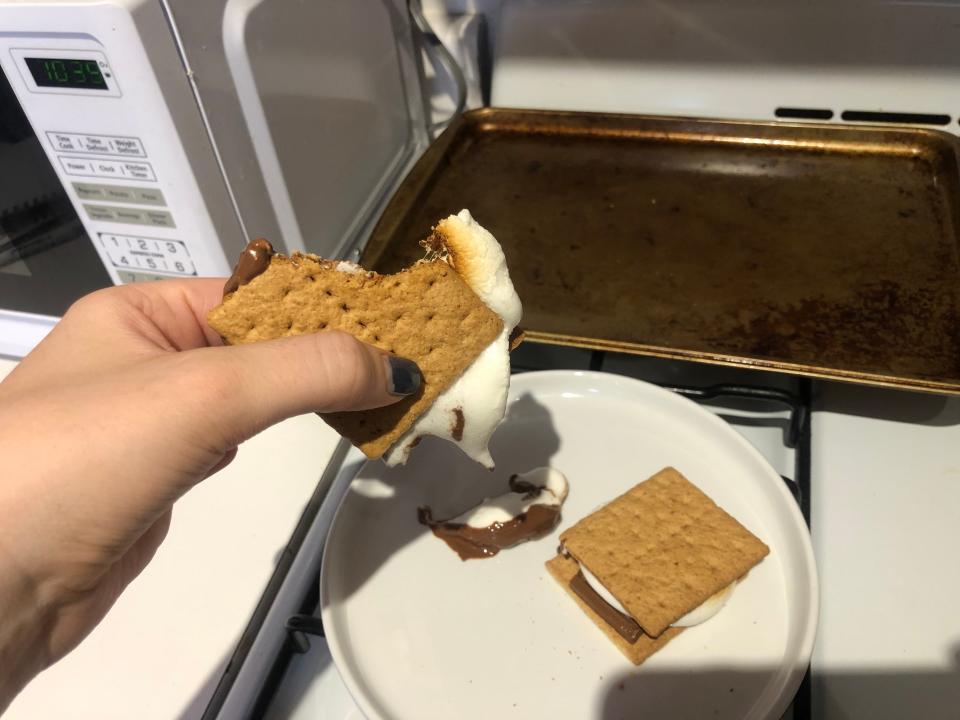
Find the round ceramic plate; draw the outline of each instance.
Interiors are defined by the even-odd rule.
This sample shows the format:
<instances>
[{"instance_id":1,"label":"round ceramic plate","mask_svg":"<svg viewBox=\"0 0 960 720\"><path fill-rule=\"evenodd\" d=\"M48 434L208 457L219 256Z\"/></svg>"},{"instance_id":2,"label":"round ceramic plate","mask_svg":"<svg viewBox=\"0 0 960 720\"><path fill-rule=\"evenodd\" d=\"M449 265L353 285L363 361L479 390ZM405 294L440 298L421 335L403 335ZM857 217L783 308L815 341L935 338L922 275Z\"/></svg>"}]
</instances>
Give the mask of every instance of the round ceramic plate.
<instances>
[{"instance_id":1,"label":"round ceramic plate","mask_svg":"<svg viewBox=\"0 0 960 720\"><path fill-rule=\"evenodd\" d=\"M498 468L491 473L470 462L452 444L425 438L405 467L389 469L378 461L364 465L337 512L325 549L321 582L322 617L333 658L350 692L370 720L590 718L780 718L795 693L810 658L818 614L817 576L809 535L796 504L780 478L754 448L719 418L680 396L642 382L610 374L551 371L514 376L507 416L490 446ZM639 667L632 666L545 570L544 563L555 555L560 531L667 465L675 467L771 547L770 555L741 582L724 609L708 622L684 632ZM551 536L504 551L492 559L464 561L417 521L417 505L431 505L437 518L454 516L486 497L504 492L510 474L549 464L567 474L570 490L560 525Z\"/></svg>"}]
</instances>

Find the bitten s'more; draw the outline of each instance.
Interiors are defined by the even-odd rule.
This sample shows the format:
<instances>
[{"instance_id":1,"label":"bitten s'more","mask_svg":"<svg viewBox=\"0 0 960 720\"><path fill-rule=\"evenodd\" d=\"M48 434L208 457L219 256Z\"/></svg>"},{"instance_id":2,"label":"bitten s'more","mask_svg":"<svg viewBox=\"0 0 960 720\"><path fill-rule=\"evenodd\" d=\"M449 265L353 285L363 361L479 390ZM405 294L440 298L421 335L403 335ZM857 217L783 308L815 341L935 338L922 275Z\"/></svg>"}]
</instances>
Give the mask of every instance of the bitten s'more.
<instances>
[{"instance_id":1,"label":"bitten s'more","mask_svg":"<svg viewBox=\"0 0 960 720\"><path fill-rule=\"evenodd\" d=\"M560 534L561 552L546 564L551 574L626 657L638 666L686 628L706 621L722 608L737 582L770 552L767 546L673 468L665 468Z\"/></svg>"},{"instance_id":2,"label":"bitten s'more","mask_svg":"<svg viewBox=\"0 0 960 720\"><path fill-rule=\"evenodd\" d=\"M427 254L423 260L393 275L377 274L350 263L299 253L287 257L275 252L266 239L249 243L226 286L222 303L208 313L208 323L229 345L330 330L343 330L374 346L416 362L422 373L421 388L415 395L385 407L362 411L323 414L323 419L372 459L383 457L389 466L403 463L423 435L435 435L455 442L471 459L493 468L487 443L504 416L510 375L509 356L511 334L521 318L521 303L513 287L501 246L465 209L440 221L423 244Z\"/></svg>"}]
</instances>

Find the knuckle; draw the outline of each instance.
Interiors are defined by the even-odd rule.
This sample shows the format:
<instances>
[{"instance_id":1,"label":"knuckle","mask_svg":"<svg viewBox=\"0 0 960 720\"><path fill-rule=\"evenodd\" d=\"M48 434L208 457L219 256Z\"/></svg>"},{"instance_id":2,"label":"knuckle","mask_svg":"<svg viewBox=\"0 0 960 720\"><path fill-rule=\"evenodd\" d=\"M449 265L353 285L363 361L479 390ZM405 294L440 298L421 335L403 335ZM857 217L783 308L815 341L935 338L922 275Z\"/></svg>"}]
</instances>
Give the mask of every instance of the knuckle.
<instances>
[{"instance_id":1,"label":"knuckle","mask_svg":"<svg viewBox=\"0 0 960 720\"><path fill-rule=\"evenodd\" d=\"M73 317L88 316L101 311L112 304L112 300L115 295L115 288L104 288L88 294L78 299L71 304L64 315L64 317Z\"/></svg>"},{"instance_id":2,"label":"knuckle","mask_svg":"<svg viewBox=\"0 0 960 720\"><path fill-rule=\"evenodd\" d=\"M362 403L369 393L372 380L375 376L374 361L370 353L361 342L348 333L334 331L318 336L322 343L319 355L325 367L327 376L328 399L329 405L346 408Z\"/></svg>"}]
</instances>

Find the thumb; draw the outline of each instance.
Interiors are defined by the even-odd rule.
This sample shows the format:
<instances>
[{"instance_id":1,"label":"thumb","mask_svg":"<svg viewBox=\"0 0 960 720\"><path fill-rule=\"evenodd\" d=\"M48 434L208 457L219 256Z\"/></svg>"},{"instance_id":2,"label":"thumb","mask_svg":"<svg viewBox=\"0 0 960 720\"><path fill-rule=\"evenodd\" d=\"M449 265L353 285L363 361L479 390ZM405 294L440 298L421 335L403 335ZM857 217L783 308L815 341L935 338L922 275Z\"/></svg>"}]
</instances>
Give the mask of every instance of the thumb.
<instances>
[{"instance_id":1,"label":"thumb","mask_svg":"<svg viewBox=\"0 0 960 720\"><path fill-rule=\"evenodd\" d=\"M412 361L389 354L340 331L315 333L248 344L190 351L202 356L198 369L199 381L206 389L199 394L201 402L214 404L225 451L280 420L304 413L370 409L393 403L420 391L421 371Z\"/></svg>"}]
</instances>

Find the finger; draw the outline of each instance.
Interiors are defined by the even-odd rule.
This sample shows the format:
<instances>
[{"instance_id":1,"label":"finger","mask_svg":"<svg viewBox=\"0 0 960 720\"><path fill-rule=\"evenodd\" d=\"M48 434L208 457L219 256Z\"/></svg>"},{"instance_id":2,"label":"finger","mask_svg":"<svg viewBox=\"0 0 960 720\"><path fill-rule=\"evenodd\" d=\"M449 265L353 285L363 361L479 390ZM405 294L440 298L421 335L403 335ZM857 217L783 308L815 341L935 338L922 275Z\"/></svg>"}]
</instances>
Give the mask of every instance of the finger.
<instances>
[{"instance_id":1,"label":"finger","mask_svg":"<svg viewBox=\"0 0 960 720\"><path fill-rule=\"evenodd\" d=\"M222 301L224 278L197 278L197 279L169 280L128 285L117 289L117 326L130 329L166 349L175 350L184 350L220 344L220 337L207 325L206 314Z\"/></svg>"},{"instance_id":2,"label":"finger","mask_svg":"<svg viewBox=\"0 0 960 720\"><path fill-rule=\"evenodd\" d=\"M23 391L48 384L49 371L55 367L57 379L62 382L77 382L92 371L99 376L159 353L221 344L219 337L206 323L205 314L221 300L223 279L205 278L188 280L168 280L108 288L90 294L76 302L52 331L12 373L3 390L11 391L15 387ZM70 358L70 363L64 366L63 358Z\"/></svg>"},{"instance_id":3,"label":"finger","mask_svg":"<svg viewBox=\"0 0 960 720\"><path fill-rule=\"evenodd\" d=\"M204 408L195 416L205 425L197 431L209 431L214 424L219 430L220 452L224 452L268 426L288 417L309 412L328 412L367 409L391 404L421 391L421 375L416 365L366 344L344 332L329 331L237 346L213 348L182 354L177 359L191 366L185 376L190 387L181 389L179 395L194 397ZM209 423L212 416L218 422Z\"/></svg>"}]
</instances>

